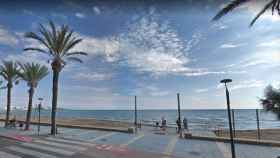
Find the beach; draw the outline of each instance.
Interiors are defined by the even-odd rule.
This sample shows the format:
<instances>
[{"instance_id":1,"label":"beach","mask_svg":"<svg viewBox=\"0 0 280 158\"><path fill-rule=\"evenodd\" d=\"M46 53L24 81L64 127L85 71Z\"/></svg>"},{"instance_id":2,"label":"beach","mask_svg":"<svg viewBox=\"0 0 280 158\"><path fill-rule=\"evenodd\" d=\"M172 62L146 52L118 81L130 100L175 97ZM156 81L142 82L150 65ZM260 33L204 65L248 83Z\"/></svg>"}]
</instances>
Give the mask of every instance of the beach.
<instances>
[{"instance_id":1,"label":"beach","mask_svg":"<svg viewBox=\"0 0 280 158\"><path fill-rule=\"evenodd\" d=\"M80 128L89 129L99 129L103 130L122 131L128 131L129 128L134 125L132 123L116 121L102 120L98 120L91 118L57 118L56 120L57 126L68 127ZM51 122L49 117L41 117L40 122L43 125L50 125ZM36 118L32 117L31 122L33 124L38 124L38 121L39 123L37 116ZM16 121L20 121L25 122L25 117L16 117ZM0 117L0 121L4 121L5 120L5 116L1 115Z\"/></svg>"},{"instance_id":2,"label":"beach","mask_svg":"<svg viewBox=\"0 0 280 158\"><path fill-rule=\"evenodd\" d=\"M280 141L280 129L261 129L260 132L260 138L261 140L265 140ZM254 139L258 139L258 134L257 130L236 130L235 133L235 137L237 138ZM220 137L229 137L229 131L227 130L220 130L218 131L214 131L217 136Z\"/></svg>"}]
</instances>

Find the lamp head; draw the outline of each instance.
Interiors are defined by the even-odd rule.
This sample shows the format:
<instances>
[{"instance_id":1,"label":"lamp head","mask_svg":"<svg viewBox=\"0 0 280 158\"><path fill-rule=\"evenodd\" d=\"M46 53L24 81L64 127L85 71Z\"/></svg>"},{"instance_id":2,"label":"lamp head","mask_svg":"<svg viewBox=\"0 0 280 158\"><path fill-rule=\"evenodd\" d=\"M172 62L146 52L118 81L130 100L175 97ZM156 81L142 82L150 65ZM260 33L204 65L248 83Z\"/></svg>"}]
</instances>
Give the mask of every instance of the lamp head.
<instances>
[{"instance_id":1,"label":"lamp head","mask_svg":"<svg viewBox=\"0 0 280 158\"><path fill-rule=\"evenodd\" d=\"M225 83L225 84L233 81L231 80L233 79L224 79L219 82L221 83Z\"/></svg>"},{"instance_id":2,"label":"lamp head","mask_svg":"<svg viewBox=\"0 0 280 158\"><path fill-rule=\"evenodd\" d=\"M39 101L42 101L44 99L42 98L38 98Z\"/></svg>"}]
</instances>

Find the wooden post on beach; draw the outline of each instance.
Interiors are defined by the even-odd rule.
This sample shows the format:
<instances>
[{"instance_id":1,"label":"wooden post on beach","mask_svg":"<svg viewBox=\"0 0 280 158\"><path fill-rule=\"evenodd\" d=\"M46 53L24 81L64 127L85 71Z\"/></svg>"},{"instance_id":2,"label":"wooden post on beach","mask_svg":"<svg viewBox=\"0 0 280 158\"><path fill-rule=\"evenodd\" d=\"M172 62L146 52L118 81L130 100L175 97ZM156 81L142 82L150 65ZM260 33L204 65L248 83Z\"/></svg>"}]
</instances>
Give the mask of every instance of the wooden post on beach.
<instances>
[{"instance_id":1,"label":"wooden post on beach","mask_svg":"<svg viewBox=\"0 0 280 158\"><path fill-rule=\"evenodd\" d=\"M134 113L134 122L135 128L135 132L137 132L137 96L135 96L134 99L135 106Z\"/></svg>"},{"instance_id":2,"label":"wooden post on beach","mask_svg":"<svg viewBox=\"0 0 280 158\"><path fill-rule=\"evenodd\" d=\"M259 111L260 110L256 109L256 113L257 127L257 138L260 139L261 139L260 127L259 120Z\"/></svg>"},{"instance_id":3,"label":"wooden post on beach","mask_svg":"<svg viewBox=\"0 0 280 158\"><path fill-rule=\"evenodd\" d=\"M233 108L232 110L232 114L233 128L233 136L236 137L235 123L235 112Z\"/></svg>"}]
</instances>

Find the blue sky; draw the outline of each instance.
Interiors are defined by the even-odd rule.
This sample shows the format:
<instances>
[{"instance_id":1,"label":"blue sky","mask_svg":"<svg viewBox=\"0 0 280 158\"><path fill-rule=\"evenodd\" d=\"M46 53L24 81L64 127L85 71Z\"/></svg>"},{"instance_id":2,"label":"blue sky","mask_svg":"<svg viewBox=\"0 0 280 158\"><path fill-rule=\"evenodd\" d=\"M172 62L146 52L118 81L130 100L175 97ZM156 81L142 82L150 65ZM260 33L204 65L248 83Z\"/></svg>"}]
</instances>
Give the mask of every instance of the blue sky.
<instances>
[{"instance_id":1,"label":"blue sky","mask_svg":"<svg viewBox=\"0 0 280 158\"><path fill-rule=\"evenodd\" d=\"M49 19L53 20L57 25L67 24L75 31L76 35L84 39L75 49L88 52L89 56L83 59L85 63L69 63L62 72L60 80L59 106L64 108L87 109L131 109L133 105L133 96L138 95L139 107L143 109L176 108L176 93L181 93L182 107L188 109L225 108L224 88L218 82L224 78L232 78L233 82L229 87L231 91L232 108L259 108L258 97L262 97L263 90L266 85L271 84L275 86L279 85L280 64L279 27L280 20L278 16L271 16L270 12L266 13L252 28L248 27L250 21L260 8L261 3L249 3L237 9L218 22L211 22L211 19L215 14L227 1L205 1L201 2L183 1L153 1L149 3L131 2L120 1L120 3L96 1L56 1L45 2L26 1L25 3L9 2L4 3L0 10L0 55L3 60L32 61L48 65L48 57L37 53L23 53L23 48L32 45L39 45L35 41L24 39L23 34L28 31L37 31L39 23L46 24ZM27 88L26 83L22 82L13 88L13 106L25 107L27 103ZM44 106L50 106L51 98L51 72L48 77L42 80L36 91L36 97L44 97ZM3 108L6 100L6 91L2 90L0 95Z\"/></svg>"}]
</instances>

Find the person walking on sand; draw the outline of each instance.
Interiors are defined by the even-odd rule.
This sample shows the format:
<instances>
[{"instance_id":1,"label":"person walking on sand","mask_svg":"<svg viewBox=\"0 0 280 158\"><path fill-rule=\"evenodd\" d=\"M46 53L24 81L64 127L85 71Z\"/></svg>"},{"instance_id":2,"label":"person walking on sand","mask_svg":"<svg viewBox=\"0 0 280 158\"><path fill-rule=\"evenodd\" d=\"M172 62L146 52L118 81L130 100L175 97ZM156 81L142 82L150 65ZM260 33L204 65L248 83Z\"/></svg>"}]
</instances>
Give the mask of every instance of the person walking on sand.
<instances>
[{"instance_id":1,"label":"person walking on sand","mask_svg":"<svg viewBox=\"0 0 280 158\"><path fill-rule=\"evenodd\" d=\"M177 129L177 133L179 133L181 128L181 124L179 118L176 120Z\"/></svg>"},{"instance_id":2,"label":"person walking on sand","mask_svg":"<svg viewBox=\"0 0 280 158\"><path fill-rule=\"evenodd\" d=\"M163 116L162 119L162 123L161 127L164 132L166 127L167 122L165 118Z\"/></svg>"},{"instance_id":3,"label":"person walking on sand","mask_svg":"<svg viewBox=\"0 0 280 158\"><path fill-rule=\"evenodd\" d=\"M160 122L156 121L156 126L155 124L156 131L159 127L159 123Z\"/></svg>"},{"instance_id":4,"label":"person walking on sand","mask_svg":"<svg viewBox=\"0 0 280 158\"><path fill-rule=\"evenodd\" d=\"M185 116L183 120L183 125L185 130L188 130L188 125L187 118Z\"/></svg>"}]
</instances>

